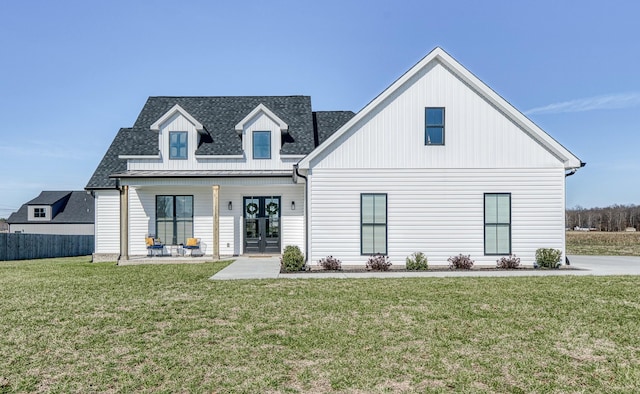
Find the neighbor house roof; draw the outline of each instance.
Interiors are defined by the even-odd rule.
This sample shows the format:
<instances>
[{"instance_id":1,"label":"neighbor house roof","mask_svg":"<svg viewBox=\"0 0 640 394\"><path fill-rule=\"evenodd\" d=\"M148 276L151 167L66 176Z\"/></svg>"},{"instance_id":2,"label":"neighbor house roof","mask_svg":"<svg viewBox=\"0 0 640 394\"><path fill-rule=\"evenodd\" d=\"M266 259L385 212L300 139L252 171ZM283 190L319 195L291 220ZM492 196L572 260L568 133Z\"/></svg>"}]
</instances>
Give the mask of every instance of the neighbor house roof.
<instances>
[{"instance_id":1,"label":"neighbor house roof","mask_svg":"<svg viewBox=\"0 0 640 394\"><path fill-rule=\"evenodd\" d=\"M87 191L43 191L39 196L22 205L17 212L12 213L6 221L10 224L24 224L33 223L44 224L51 223L55 224L86 223L94 223L94 198ZM49 221L43 222L28 221L28 205L45 205L52 206L60 202L63 204L57 210L56 214Z\"/></svg>"},{"instance_id":2,"label":"neighbor house roof","mask_svg":"<svg viewBox=\"0 0 640 394\"><path fill-rule=\"evenodd\" d=\"M555 140L468 70L442 49L437 47L428 54L369 103L353 117L343 125L316 149L299 162L299 168L309 168L311 161L327 149L333 149L338 139L379 107L387 102L387 99L406 85L412 83L417 75L428 67L436 62L440 63L458 78L473 89L482 97L503 113L513 122L536 141L563 162L565 169L575 169L585 165L579 159Z\"/></svg>"},{"instance_id":3,"label":"neighbor house roof","mask_svg":"<svg viewBox=\"0 0 640 394\"><path fill-rule=\"evenodd\" d=\"M204 135L195 154L204 156L213 155L243 155L242 141L235 129L236 125L259 106L262 105L284 122L288 127L281 150L282 154L303 156L310 152L355 114L350 111L332 111L312 112L310 96L270 96L174 97L149 97L132 128L121 128L87 184L86 189L116 188L116 178L110 176L114 174L125 174L127 169L126 159L119 157L138 156L154 156L159 154L158 132L151 129L154 124L177 105L186 112L202 126Z\"/></svg>"}]
</instances>

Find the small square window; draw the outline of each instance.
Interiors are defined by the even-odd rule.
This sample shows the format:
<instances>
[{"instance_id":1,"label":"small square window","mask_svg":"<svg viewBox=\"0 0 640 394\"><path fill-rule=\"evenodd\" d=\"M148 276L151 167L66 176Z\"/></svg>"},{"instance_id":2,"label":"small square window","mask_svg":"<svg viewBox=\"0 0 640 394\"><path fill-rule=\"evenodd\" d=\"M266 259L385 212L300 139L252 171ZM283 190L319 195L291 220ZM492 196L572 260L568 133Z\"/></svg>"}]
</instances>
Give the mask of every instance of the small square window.
<instances>
[{"instance_id":1,"label":"small square window","mask_svg":"<svg viewBox=\"0 0 640 394\"><path fill-rule=\"evenodd\" d=\"M34 208L34 218L46 218L46 213L45 208Z\"/></svg>"},{"instance_id":2,"label":"small square window","mask_svg":"<svg viewBox=\"0 0 640 394\"><path fill-rule=\"evenodd\" d=\"M271 159L271 131L253 131L253 159Z\"/></svg>"},{"instance_id":3,"label":"small square window","mask_svg":"<svg viewBox=\"0 0 640 394\"><path fill-rule=\"evenodd\" d=\"M170 142L169 145L169 159L187 159L188 155L187 153L188 139L188 132L170 132L169 135Z\"/></svg>"},{"instance_id":4,"label":"small square window","mask_svg":"<svg viewBox=\"0 0 640 394\"><path fill-rule=\"evenodd\" d=\"M425 145L444 145L445 125L445 112L443 107L427 107L425 110Z\"/></svg>"}]
</instances>

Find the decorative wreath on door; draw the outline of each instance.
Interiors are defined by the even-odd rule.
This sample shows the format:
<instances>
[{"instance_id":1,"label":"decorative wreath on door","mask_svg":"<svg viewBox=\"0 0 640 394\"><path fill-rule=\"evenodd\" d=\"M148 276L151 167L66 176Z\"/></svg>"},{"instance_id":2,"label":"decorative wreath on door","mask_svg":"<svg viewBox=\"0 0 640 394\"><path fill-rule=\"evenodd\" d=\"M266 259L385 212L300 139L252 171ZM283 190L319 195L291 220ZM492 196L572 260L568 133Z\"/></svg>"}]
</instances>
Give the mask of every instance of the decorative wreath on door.
<instances>
[{"instance_id":1,"label":"decorative wreath on door","mask_svg":"<svg viewBox=\"0 0 640 394\"><path fill-rule=\"evenodd\" d=\"M255 203L250 203L248 204L247 205L246 210L249 215L253 215L257 213L258 209L258 205Z\"/></svg>"},{"instance_id":2,"label":"decorative wreath on door","mask_svg":"<svg viewBox=\"0 0 640 394\"><path fill-rule=\"evenodd\" d=\"M266 207L266 211L269 215L273 215L278 213L278 204L274 202L270 202Z\"/></svg>"}]
</instances>

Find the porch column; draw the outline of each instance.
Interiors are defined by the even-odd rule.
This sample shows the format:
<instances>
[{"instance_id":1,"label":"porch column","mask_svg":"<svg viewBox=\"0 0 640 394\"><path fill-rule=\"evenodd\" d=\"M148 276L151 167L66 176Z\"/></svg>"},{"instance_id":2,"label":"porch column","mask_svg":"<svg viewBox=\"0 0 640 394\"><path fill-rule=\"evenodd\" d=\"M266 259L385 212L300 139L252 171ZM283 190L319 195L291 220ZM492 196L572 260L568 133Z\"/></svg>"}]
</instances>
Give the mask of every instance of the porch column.
<instances>
[{"instance_id":1,"label":"porch column","mask_svg":"<svg viewBox=\"0 0 640 394\"><path fill-rule=\"evenodd\" d=\"M129 251L128 242L128 199L129 193L128 186L124 185L120 190L120 260L129 260L128 249Z\"/></svg>"},{"instance_id":2,"label":"porch column","mask_svg":"<svg viewBox=\"0 0 640 394\"><path fill-rule=\"evenodd\" d=\"M212 252L213 258L218 259L220 255L219 252L220 248L219 247L219 194L219 185L215 185L212 187L213 191L213 238Z\"/></svg>"}]
</instances>

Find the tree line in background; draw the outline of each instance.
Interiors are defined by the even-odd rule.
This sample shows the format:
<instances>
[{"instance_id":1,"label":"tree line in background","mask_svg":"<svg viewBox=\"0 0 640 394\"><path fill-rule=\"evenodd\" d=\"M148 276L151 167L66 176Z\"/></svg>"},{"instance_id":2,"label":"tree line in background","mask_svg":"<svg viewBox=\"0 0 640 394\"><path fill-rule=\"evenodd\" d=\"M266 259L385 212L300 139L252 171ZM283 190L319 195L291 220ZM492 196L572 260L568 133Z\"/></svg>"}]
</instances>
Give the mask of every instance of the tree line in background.
<instances>
[{"instance_id":1,"label":"tree line in background","mask_svg":"<svg viewBox=\"0 0 640 394\"><path fill-rule=\"evenodd\" d=\"M634 228L640 232L640 206L634 205L616 205L602 208L598 207L592 208L585 208L578 206L566 210L566 227L572 229L578 228L583 229L589 229L601 231L624 231L628 228Z\"/></svg>"}]
</instances>

